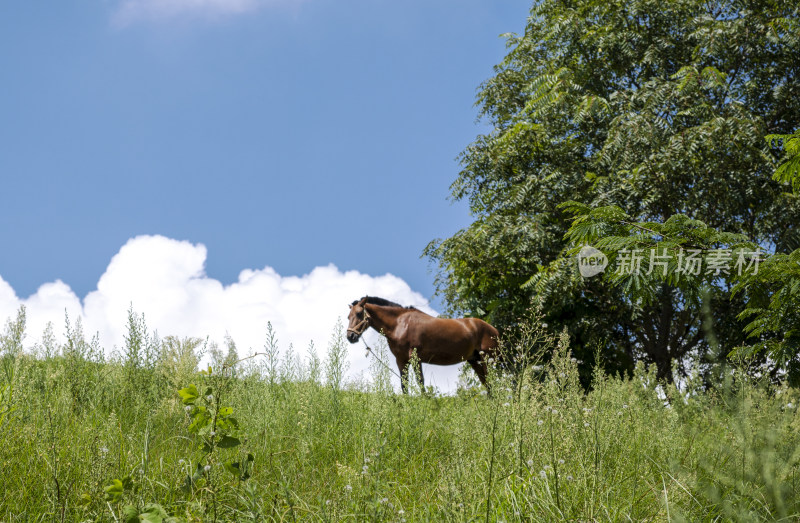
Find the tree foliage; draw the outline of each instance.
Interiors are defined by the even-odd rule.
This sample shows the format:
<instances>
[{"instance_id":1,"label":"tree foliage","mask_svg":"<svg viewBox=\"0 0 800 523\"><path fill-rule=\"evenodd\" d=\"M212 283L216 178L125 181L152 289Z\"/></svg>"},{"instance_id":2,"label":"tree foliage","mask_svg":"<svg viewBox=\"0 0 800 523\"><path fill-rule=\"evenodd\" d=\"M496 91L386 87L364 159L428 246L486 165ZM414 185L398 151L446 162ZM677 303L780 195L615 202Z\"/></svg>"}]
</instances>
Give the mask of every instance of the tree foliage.
<instances>
[{"instance_id":1,"label":"tree foliage","mask_svg":"<svg viewBox=\"0 0 800 523\"><path fill-rule=\"evenodd\" d=\"M672 378L672 363L689 355L715 358L706 327L713 326L720 346L732 347L743 343L743 294L731 297L731 281L709 280L699 287L668 280L651 282L646 301L625 282L580 278L572 249L590 237L615 237L615 241L636 243L636 230L604 230L601 222L579 221L586 228L583 239L577 227L567 236L576 208L561 205L573 201L602 213L617 208L626 221L665 234L686 230L710 246L748 242L769 252L786 253L800 245L796 224L800 215L800 201L785 189L785 178L772 179L779 154L763 137L791 133L800 121L800 14L794 1L571 1L545 0L534 4L523 36L507 35L509 53L478 93L479 114L493 126L492 131L476 138L461 155L462 170L452 186L452 198L468 200L475 222L452 237L431 242L424 252L438 265L437 290L449 304L451 313L483 316L502 329L511 329L533 302L542 302L549 325L569 330L580 358L590 363L594 349L600 346L606 366L613 370L629 369L635 358L658 364L660 378ZM736 236L714 238L715 230Z\"/></svg>"},{"instance_id":2,"label":"tree foliage","mask_svg":"<svg viewBox=\"0 0 800 523\"><path fill-rule=\"evenodd\" d=\"M747 308L740 314L741 318L750 320L745 329L752 341L750 345L740 350L750 355L765 350L773 360L788 370L789 377L796 385L800 380L800 308L800 247L789 253L777 253L765 261L759 273L747 275L738 281L733 290L735 294L746 296ZM785 153L784 161L780 164L774 175L775 180L791 185L796 196L800 191L800 130L790 135L769 135L766 140L773 145L780 145Z\"/></svg>"}]
</instances>

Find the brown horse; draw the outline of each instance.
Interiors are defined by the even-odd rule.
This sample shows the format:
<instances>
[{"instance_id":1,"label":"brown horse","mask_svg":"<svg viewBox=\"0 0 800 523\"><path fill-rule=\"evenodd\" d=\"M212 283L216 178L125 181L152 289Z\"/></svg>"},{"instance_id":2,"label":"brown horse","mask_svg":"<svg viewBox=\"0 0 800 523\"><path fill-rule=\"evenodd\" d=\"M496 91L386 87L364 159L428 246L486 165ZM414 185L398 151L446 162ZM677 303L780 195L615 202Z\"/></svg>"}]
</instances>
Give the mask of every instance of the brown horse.
<instances>
[{"instance_id":1,"label":"brown horse","mask_svg":"<svg viewBox=\"0 0 800 523\"><path fill-rule=\"evenodd\" d=\"M371 327L385 336L401 374L401 384L404 394L409 362L414 349L421 363L441 365L451 365L466 361L472 366L482 384L486 387L487 360L496 356L498 332L493 326L477 318L443 319L431 316L413 307L404 307L396 303L380 298L367 296L355 301L350 305L349 322L347 338L350 343L356 343L365 331ZM418 376L421 387L423 380L421 368Z\"/></svg>"}]
</instances>

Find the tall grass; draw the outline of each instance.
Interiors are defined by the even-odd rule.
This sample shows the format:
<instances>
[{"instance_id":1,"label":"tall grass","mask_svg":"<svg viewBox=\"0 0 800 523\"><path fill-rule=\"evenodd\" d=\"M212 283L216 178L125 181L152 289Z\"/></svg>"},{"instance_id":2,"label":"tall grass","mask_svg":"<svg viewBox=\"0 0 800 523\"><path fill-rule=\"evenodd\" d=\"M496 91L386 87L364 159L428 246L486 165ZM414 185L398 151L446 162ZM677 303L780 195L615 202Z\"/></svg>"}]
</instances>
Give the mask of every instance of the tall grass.
<instances>
[{"instance_id":1,"label":"tall grass","mask_svg":"<svg viewBox=\"0 0 800 523\"><path fill-rule=\"evenodd\" d=\"M341 325L336 328L323 362L312 349L306 358L277 349L277 336L269 329L264 349L269 355L239 361L231 339L226 354L199 339L156 338L147 333L143 318L130 313L128 344L121 355L107 358L95 340L86 342L78 324L67 324L65 344L57 344L51 330L33 350L22 350L26 318L22 310L0 340L0 521L556 521L560 520L727 521L796 520L800 514L799 492L800 424L797 390L764 386L731 368L726 381L710 392L688 383L683 390L657 383L654 370L639 365L630 379L596 373L589 393L580 386L576 362L570 357L568 339L551 337L536 323L506 350L518 351L534 342L554 354L547 363L523 359L514 379L493 371L491 395L478 388L463 389L451 397L418 390L405 397L392 390L387 369L375 361L371 383L345 383ZM236 417L226 433L240 444L221 446L222 436L191 427L200 406L216 418ZM217 353L211 372L197 373L198 352ZM200 393L196 401L186 405L177 391L193 384Z\"/></svg>"}]
</instances>

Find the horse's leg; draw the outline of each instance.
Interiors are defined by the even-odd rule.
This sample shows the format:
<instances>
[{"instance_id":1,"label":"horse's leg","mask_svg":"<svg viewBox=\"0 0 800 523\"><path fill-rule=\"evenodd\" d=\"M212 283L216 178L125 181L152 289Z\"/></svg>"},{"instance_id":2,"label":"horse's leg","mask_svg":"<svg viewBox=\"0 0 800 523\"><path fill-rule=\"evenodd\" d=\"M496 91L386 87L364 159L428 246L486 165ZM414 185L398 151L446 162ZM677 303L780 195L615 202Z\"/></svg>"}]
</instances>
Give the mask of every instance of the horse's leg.
<instances>
[{"instance_id":1,"label":"horse's leg","mask_svg":"<svg viewBox=\"0 0 800 523\"><path fill-rule=\"evenodd\" d=\"M479 378L481 382L486 388L488 393L491 394L491 390L486 380L488 372L488 361L493 360L496 364L500 354L498 348L498 331L486 323L486 328L481 338L480 350L474 355L474 359L469 361Z\"/></svg>"},{"instance_id":2,"label":"horse's leg","mask_svg":"<svg viewBox=\"0 0 800 523\"><path fill-rule=\"evenodd\" d=\"M476 354L473 359L467 360L477 375L481 383L487 390L487 392L490 392L490 389L486 379L488 371L487 361L486 363L487 355L481 356Z\"/></svg>"},{"instance_id":3,"label":"horse's leg","mask_svg":"<svg viewBox=\"0 0 800 523\"><path fill-rule=\"evenodd\" d=\"M405 358L396 357L396 361L400 374L401 388L403 395L408 393L406 385L408 380L409 364L409 359Z\"/></svg>"},{"instance_id":4,"label":"horse's leg","mask_svg":"<svg viewBox=\"0 0 800 523\"><path fill-rule=\"evenodd\" d=\"M417 378L421 393L425 395L424 379L423 377L422 364L423 363L419 362L416 369L415 370L417 374Z\"/></svg>"},{"instance_id":5,"label":"horse's leg","mask_svg":"<svg viewBox=\"0 0 800 523\"><path fill-rule=\"evenodd\" d=\"M486 387L486 377L487 371L486 367L485 360L476 358L468 360L468 362L471 366L477 375L481 383Z\"/></svg>"}]
</instances>

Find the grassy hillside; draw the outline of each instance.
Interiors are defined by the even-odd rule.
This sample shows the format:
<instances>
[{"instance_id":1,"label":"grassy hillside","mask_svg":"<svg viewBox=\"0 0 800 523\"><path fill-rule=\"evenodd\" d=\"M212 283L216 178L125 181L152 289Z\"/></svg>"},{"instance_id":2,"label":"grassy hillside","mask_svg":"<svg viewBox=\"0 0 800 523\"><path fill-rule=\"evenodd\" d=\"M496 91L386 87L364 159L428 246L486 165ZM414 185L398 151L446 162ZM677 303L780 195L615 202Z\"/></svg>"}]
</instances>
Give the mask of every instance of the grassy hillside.
<instances>
[{"instance_id":1,"label":"grassy hillside","mask_svg":"<svg viewBox=\"0 0 800 523\"><path fill-rule=\"evenodd\" d=\"M448 397L427 394L397 395L389 386L388 371L376 363L371 384L342 384L344 346L339 332L334 334L325 359L278 356L274 338L268 338L265 355L235 363L235 346L229 341L227 357L214 350L218 365L203 373L196 372L197 352L204 346L195 340L157 339L147 334L142 321L132 314L129 337L121 354L106 358L96 342L85 342L79 326L67 327L67 342L61 347L47 332L33 354L22 350L24 316L9 324L3 337L0 382L0 521L530 521L585 520L703 521L796 519L800 514L798 464L800 436L797 390L760 386L732 370L714 393L697 391L690 379L684 391L658 388L653 371L639 366L631 379L596 375L591 392L583 392L565 340L548 339L558 349L549 365L525 365L523 378L515 381L496 375L491 397L476 388Z\"/></svg>"}]
</instances>

